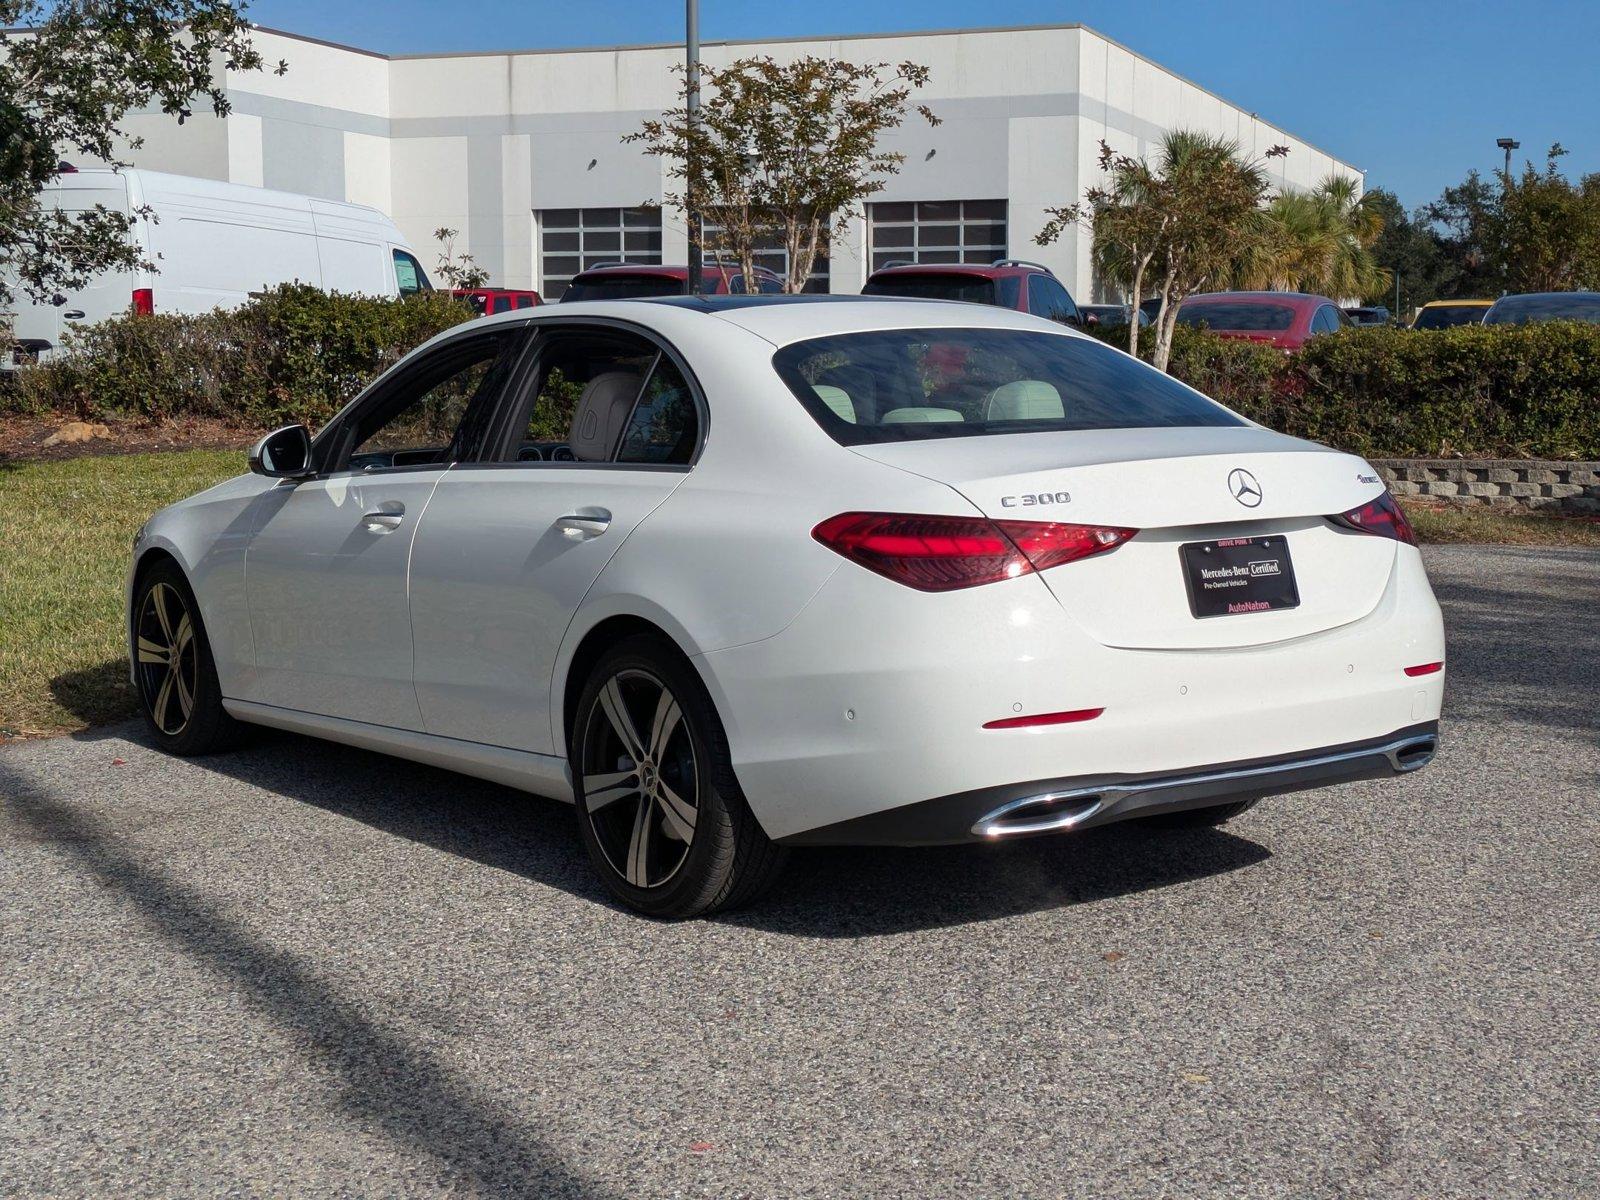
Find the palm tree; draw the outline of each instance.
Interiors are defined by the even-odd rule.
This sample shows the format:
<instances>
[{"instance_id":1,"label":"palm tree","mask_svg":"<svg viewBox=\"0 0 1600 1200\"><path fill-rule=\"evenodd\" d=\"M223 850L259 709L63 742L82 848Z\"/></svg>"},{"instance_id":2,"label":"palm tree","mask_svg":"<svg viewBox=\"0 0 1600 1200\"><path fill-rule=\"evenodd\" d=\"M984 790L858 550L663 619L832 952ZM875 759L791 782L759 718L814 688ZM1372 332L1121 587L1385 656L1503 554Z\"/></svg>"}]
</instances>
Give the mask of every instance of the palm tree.
<instances>
[{"instance_id":1,"label":"palm tree","mask_svg":"<svg viewBox=\"0 0 1600 1200\"><path fill-rule=\"evenodd\" d=\"M1383 218L1375 206L1368 203L1353 179L1339 175L1328 175L1310 192L1287 192L1274 198L1266 211L1272 228L1268 251L1255 262L1242 265L1239 273L1257 286L1312 292L1343 299L1385 293L1391 282L1390 272L1376 263L1371 250L1383 228Z\"/></svg>"}]
</instances>

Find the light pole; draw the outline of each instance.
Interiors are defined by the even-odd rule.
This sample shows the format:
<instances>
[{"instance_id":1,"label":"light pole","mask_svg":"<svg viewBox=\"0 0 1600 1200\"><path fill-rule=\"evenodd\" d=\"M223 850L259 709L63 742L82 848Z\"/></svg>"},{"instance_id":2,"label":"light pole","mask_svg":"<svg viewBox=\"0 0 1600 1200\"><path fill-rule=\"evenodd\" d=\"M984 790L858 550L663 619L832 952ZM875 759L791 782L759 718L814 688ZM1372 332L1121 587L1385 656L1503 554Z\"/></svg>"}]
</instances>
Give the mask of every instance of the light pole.
<instances>
[{"instance_id":1,"label":"light pole","mask_svg":"<svg viewBox=\"0 0 1600 1200\"><path fill-rule=\"evenodd\" d=\"M1504 151L1505 165L1504 170L1505 176L1509 179L1512 167L1512 155L1514 151L1520 148L1520 141L1506 137L1497 139L1496 145Z\"/></svg>"},{"instance_id":2,"label":"light pole","mask_svg":"<svg viewBox=\"0 0 1600 1200\"><path fill-rule=\"evenodd\" d=\"M686 113L689 136L688 151L693 154L700 104L699 23L698 0L686 0ZM689 238L687 291L691 295L698 294L702 288L703 269L701 244L703 229L693 185L694 167L692 162L686 162L685 198L688 210L686 214Z\"/></svg>"}]
</instances>

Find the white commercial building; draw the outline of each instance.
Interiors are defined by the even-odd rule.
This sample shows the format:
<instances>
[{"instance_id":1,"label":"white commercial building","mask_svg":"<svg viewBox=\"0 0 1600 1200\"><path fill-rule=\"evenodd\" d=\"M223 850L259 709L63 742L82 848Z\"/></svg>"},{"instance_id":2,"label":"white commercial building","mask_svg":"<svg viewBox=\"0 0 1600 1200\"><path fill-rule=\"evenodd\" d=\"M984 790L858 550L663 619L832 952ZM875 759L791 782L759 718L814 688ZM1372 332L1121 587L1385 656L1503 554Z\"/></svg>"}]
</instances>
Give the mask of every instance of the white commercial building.
<instances>
[{"instance_id":1,"label":"white commercial building","mask_svg":"<svg viewBox=\"0 0 1600 1200\"><path fill-rule=\"evenodd\" d=\"M681 45L388 56L262 29L256 40L266 62L288 61L287 73L230 73L226 83L234 114L225 120L197 115L180 127L161 114L135 115L127 126L146 141L127 155L134 165L371 204L390 214L431 266L437 228L459 230L458 244L502 286L539 288L553 298L578 267L608 260L684 262L688 243L681 213L654 207L667 189L662 162L619 140L675 102ZM1228 136L1256 158L1277 144L1290 151L1269 163L1277 187L1309 187L1332 171L1361 179L1361 171L1080 25L704 44L702 60L720 66L742 57L815 55L871 62L915 61L931 69L931 84L916 95L943 120L936 128L913 116L887 141L906 161L868 210L833 241L815 285L841 294L858 292L874 260L987 261L1007 255L1044 262L1085 301L1095 295L1087 236L1076 230L1049 248L1034 245L1047 208L1075 202L1099 180L1098 147L1103 139L1119 152L1146 153L1168 129L1189 128Z\"/></svg>"}]
</instances>

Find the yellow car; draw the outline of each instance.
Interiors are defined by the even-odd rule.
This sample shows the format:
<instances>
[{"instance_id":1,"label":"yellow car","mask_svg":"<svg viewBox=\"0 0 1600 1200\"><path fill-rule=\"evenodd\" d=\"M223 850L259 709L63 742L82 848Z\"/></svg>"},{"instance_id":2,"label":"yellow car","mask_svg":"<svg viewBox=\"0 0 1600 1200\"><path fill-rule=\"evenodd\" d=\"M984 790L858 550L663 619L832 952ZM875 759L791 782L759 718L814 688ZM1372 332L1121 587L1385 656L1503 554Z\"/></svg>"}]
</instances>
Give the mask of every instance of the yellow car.
<instances>
[{"instance_id":1,"label":"yellow car","mask_svg":"<svg viewBox=\"0 0 1600 1200\"><path fill-rule=\"evenodd\" d=\"M1433 330L1480 323L1494 301L1479 299L1433 301L1426 304L1419 310L1411 326L1412 329Z\"/></svg>"}]
</instances>

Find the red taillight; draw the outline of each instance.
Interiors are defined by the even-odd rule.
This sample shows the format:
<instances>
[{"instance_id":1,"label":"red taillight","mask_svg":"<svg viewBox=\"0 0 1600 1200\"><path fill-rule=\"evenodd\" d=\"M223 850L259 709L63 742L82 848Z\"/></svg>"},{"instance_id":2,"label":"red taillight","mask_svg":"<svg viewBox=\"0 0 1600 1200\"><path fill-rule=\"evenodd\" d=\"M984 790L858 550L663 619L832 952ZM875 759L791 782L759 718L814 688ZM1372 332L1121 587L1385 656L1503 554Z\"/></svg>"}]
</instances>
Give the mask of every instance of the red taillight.
<instances>
[{"instance_id":1,"label":"red taillight","mask_svg":"<svg viewBox=\"0 0 1600 1200\"><path fill-rule=\"evenodd\" d=\"M924 591L946 591L995 582L1059 565L1113 549L1136 534L1132 529L1021 521L993 521L985 518L866 512L850 512L833 517L816 526L812 535L821 543L856 562L899 583Z\"/></svg>"},{"instance_id":2,"label":"red taillight","mask_svg":"<svg viewBox=\"0 0 1600 1200\"><path fill-rule=\"evenodd\" d=\"M1414 677L1429 675L1441 671L1444 665L1441 661L1405 667L1404 672L1407 676Z\"/></svg>"},{"instance_id":3,"label":"red taillight","mask_svg":"<svg viewBox=\"0 0 1600 1200\"><path fill-rule=\"evenodd\" d=\"M1391 495L1386 491L1377 498L1355 509L1329 518L1334 524L1361 532L1390 538L1415 546L1417 542L1415 534L1405 515Z\"/></svg>"},{"instance_id":4,"label":"red taillight","mask_svg":"<svg viewBox=\"0 0 1600 1200\"><path fill-rule=\"evenodd\" d=\"M984 723L983 729L1012 729L1083 722L1095 719L1104 712L1103 708L1088 709L1038 714L1001 719Z\"/></svg>"},{"instance_id":5,"label":"red taillight","mask_svg":"<svg viewBox=\"0 0 1600 1200\"><path fill-rule=\"evenodd\" d=\"M154 310L153 299L153 288L137 288L132 291L132 310L135 315L152 315Z\"/></svg>"}]
</instances>

